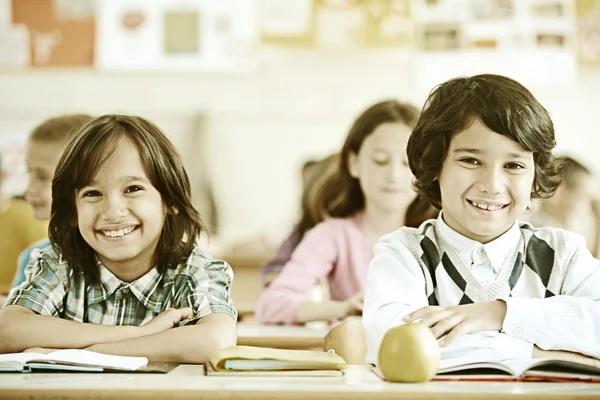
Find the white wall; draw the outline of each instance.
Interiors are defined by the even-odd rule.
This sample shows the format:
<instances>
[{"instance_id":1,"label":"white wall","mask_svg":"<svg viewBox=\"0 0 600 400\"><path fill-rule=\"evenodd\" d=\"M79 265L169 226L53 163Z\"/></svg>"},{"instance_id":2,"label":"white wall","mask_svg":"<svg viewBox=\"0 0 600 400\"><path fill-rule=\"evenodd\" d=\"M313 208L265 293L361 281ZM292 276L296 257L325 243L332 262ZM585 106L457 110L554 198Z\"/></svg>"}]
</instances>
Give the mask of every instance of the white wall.
<instances>
[{"instance_id":1,"label":"white wall","mask_svg":"<svg viewBox=\"0 0 600 400\"><path fill-rule=\"evenodd\" d=\"M427 93L415 88L411 67L404 56L385 52L323 54L313 52L267 51L258 71L250 75L231 76L192 74L95 72L90 70L41 70L0 73L0 120L20 118L35 120L59 113L80 111L90 113L115 112L140 113L162 126L173 138L191 164L197 162L199 150L186 148L183 136L194 134L196 115L203 114L207 117L204 123L208 137L210 176L214 183L220 212L221 232L225 238L238 238L261 230L276 239L288 230L296 214L299 192L299 166L305 157L324 155L339 148L352 120L360 110L370 103L388 97L395 97L421 105ZM600 108L600 68L580 70L578 84L569 88L530 88L554 116L560 148L574 153L600 170L600 135L596 123Z\"/></svg>"}]
</instances>

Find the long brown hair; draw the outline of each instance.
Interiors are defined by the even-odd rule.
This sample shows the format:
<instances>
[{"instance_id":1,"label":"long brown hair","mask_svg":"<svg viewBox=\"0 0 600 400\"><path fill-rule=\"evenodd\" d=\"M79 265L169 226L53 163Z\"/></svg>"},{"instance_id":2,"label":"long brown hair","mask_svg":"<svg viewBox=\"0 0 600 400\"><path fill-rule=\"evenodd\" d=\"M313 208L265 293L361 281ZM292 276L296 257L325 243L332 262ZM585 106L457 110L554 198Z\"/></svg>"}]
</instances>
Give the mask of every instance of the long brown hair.
<instances>
[{"instance_id":1,"label":"long brown hair","mask_svg":"<svg viewBox=\"0 0 600 400\"><path fill-rule=\"evenodd\" d=\"M313 208L313 214L344 218L353 215L365 208L365 199L358 180L351 176L348 165L348 161L351 154L358 154L365 139L380 125L386 123L402 123L412 128L418 119L419 112L417 108L407 103L402 103L395 100L387 100L375 104L363 111L354 122L346 138L339 157L336 171L320 186L319 192L314 195ZM415 200L418 204L421 200Z\"/></svg>"},{"instance_id":2,"label":"long brown hair","mask_svg":"<svg viewBox=\"0 0 600 400\"><path fill-rule=\"evenodd\" d=\"M340 154L336 153L317 161L311 166L311 170L304 185L301 200L301 216L297 226L297 230L299 234L299 240L303 237L306 232L325 219L326 215L321 212L318 208L313 206L316 197L331 176L337 171L339 155Z\"/></svg>"},{"instance_id":3,"label":"long brown hair","mask_svg":"<svg viewBox=\"0 0 600 400\"><path fill-rule=\"evenodd\" d=\"M145 171L151 183L159 192L167 210L154 258L160 273L167 267L174 268L191 253L197 238L204 229L199 213L192 205L190 182L181 158L174 146L158 127L141 117L121 115L104 115L91 120L80 127L68 144L61 157L52 184L52 209L49 227L49 237L54 247L73 268L83 270L88 284L97 281L99 272L94 260L94 251L83 238L77 226L77 214L75 194L77 190L88 185L94 178L100 168L114 152L125 137L133 142L139 153Z\"/></svg>"}]
</instances>

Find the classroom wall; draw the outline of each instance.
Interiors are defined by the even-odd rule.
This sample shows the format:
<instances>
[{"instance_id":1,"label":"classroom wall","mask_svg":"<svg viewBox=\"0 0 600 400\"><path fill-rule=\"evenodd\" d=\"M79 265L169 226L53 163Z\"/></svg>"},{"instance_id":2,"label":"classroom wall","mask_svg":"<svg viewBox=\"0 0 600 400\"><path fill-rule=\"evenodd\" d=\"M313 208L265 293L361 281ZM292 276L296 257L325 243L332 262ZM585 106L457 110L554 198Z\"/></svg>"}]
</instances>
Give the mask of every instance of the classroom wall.
<instances>
[{"instance_id":1,"label":"classroom wall","mask_svg":"<svg viewBox=\"0 0 600 400\"><path fill-rule=\"evenodd\" d=\"M226 239L238 239L261 231L276 240L286 233L295 218L299 194L299 168L304 158L325 155L339 148L352 119L365 105L383 98L396 97L421 105L427 94L427 90L415 88L411 64L399 54L380 52L331 54L296 51L270 51L263 54L262 64L256 72L248 75L199 75L192 73L170 73L97 72L90 70L37 70L0 73L0 120L21 115L34 119L65 112L117 112L139 113L160 124L171 134L190 164L198 165L198 159L205 156L220 212L221 235ZM566 88L536 87L531 89L553 115L556 124L559 146L581 157L595 168L600 170L600 159L597 155L600 144L596 121L600 108L600 67L580 69L577 85ZM182 126L202 115L202 140L193 146L207 149L186 148L189 141L177 137L186 134Z\"/></svg>"}]
</instances>

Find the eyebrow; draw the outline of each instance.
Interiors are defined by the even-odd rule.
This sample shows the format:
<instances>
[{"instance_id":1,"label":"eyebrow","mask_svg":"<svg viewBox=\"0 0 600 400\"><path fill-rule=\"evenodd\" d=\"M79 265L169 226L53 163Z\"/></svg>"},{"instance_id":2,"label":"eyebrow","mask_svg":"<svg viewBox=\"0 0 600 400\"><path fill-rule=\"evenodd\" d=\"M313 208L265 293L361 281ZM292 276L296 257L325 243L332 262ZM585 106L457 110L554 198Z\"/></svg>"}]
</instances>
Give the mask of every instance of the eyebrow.
<instances>
[{"instance_id":1,"label":"eyebrow","mask_svg":"<svg viewBox=\"0 0 600 400\"><path fill-rule=\"evenodd\" d=\"M129 183L133 181L141 181L145 183L150 184L150 182L147 178L139 176L126 176L121 179L121 181L125 183ZM97 184L98 183L96 180L92 180L88 185L85 186L93 186Z\"/></svg>"},{"instance_id":2,"label":"eyebrow","mask_svg":"<svg viewBox=\"0 0 600 400\"><path fill-rule=\"evenodd\" d=\"M463 147L461 148L456 149L452 152L457 153L467 153L479 155L485 153L482 149ZM506 154L509 158L524 159L529 157L526 153L516 152L510 152Z\"/></svg>"}]
</instances>

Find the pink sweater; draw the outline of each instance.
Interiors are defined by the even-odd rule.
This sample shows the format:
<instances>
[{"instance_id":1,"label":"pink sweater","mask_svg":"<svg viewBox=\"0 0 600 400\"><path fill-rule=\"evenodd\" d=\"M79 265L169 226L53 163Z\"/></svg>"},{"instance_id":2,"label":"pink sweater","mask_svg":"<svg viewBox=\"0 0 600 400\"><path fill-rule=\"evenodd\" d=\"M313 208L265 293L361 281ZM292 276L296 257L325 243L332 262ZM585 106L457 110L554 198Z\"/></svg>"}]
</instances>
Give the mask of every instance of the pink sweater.
<instances>
[{"instance_id":1,"label":"pink sweater","mask_svg":"<svg viewBox=\"0 0 600 400\"><path fill-rule=\"evenodd\" d=\"M373 252L363 229L363 213L357 213L353 217L329 219L319 224L306 234L293 253L291 259L284 267L281 273L262 294L258 301L257 318L261 323L280 323L291 324L296 323L296 314L300 303L307 300L311 290L321 277L328 277L331 300L342 301L365 288L368 267L373 257Z\"/></svg>"}]
</instances>

